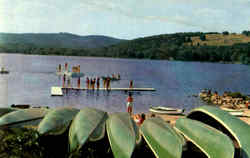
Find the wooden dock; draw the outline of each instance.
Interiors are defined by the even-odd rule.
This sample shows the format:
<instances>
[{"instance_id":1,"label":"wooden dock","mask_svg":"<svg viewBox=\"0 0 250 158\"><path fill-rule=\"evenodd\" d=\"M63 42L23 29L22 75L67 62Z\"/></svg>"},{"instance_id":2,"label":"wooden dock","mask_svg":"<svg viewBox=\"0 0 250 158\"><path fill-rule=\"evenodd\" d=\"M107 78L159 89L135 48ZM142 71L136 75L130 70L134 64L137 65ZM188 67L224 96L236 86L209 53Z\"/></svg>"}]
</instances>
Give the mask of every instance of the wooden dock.
<instances>
[{"instance_id":1,"label":"wooden dock","mask_svg":"<svg viewBox=\"0 0 250 158\"><path fill-rule=\"evenodd\" d=\"M63 94L63 90L91 90L89 91L93 90L91 91L96 90L105 91L107 90L106 88L92 89L83 88L73 87L51 87L51 96L62 96ZM107 89L110 91L155 91L155 89L153 88L109 88L111 89Z\"/></svg>"}]
</instances>

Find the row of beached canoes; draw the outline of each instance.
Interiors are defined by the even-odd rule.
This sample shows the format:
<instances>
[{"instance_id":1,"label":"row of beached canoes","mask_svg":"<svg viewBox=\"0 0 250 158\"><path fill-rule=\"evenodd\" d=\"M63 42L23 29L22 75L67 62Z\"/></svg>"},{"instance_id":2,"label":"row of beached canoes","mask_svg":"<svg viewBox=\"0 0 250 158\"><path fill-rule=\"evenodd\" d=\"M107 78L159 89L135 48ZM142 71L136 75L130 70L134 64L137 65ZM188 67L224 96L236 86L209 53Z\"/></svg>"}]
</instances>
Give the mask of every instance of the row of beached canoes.
<instances>
[{"instance_id":1,"label":"row of beached canoes","mask_svg":"<svg viewBox=\"0 0 250 158\"><path fill-rule=\"evenodd\" d=\"M187 143L191 144L197 148L201 152L209 158L250 158L250 126L236 117L231 115L227 112L215 107L207 106L203 106L192 110L185 118L178 119L174 127L157 117L146 119L140 128L138 127L128 113L116 113L108 114L107 112L93 108L86 107L81 110L67 107L54 109L38 108L33 108L20 110L9 108L0 108L0 129L15 127L36 127L40 135L59 135L65 132L69 129L68 137L69 141L69 149L70 153L74 153L80 151L87 142L94 142L104 138L107 134L114 158L130 158L135 150L144 140L157 158L181 158L186 150L191 150L187 147Z\"/></svg>"}]
</instances>

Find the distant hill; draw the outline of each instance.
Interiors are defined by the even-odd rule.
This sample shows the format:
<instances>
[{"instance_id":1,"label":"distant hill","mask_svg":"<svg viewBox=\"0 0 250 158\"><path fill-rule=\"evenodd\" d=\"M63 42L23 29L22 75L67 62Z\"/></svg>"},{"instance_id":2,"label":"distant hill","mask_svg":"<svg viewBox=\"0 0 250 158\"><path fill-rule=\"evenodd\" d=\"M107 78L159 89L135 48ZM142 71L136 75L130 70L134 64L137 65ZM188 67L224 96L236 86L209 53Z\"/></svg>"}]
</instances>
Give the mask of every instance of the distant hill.
<instances>
[{"instance_id":1,"label":"distant hill","mask_svg":"<svg viewBox=\"0 0 250 158\"><path fill-rule=\"evenodd\" d=\"M124 40L114 38L105 36L99 36L95 35L91 36L81 36L73 34L67 33L23 33L19 34L15 33L0 33L0 45L9 44L30 45L38 47L42 47L46 48L50 47L55 48L97 48L111 45L116 44Z\"/></svg>"},{"instance_id":2,"label":"distant hill","mask_svg":"<svg viewBox=\"0 0 250 158\"><path fill-rule=\"evenodd\" d=\"M50 34L12 34L0 33L0 52L15 53L49 55L81 56L96 56L103 57L126 58L153 59L175 60L188 61L202 61L211 62L234 63L250 64L250 31L244 31L240 34L231 33L224 31L223 33L211 32L204 33L202 32L192 32L168 34L157 35L129 40L124 40L116 39L104 36L80 36L68 33Z\"/></svg>"},{"instance_id":3,"label":"distant hill","mask_svg":"<svg viewBox=\"0 0 250 158\"><path fill-rule=\"evenodd\" d=\"M189 32L183 33L165 34L146 37L136 39L109 46L98 50L99 55L114 57L131 58L163 59L170 60L196 61L222 62L250 64L250 31L245 31L241 34L230 33L226 31L222 33L212 32L205 33L201 32Z\"/></svg>"}]
</instances>

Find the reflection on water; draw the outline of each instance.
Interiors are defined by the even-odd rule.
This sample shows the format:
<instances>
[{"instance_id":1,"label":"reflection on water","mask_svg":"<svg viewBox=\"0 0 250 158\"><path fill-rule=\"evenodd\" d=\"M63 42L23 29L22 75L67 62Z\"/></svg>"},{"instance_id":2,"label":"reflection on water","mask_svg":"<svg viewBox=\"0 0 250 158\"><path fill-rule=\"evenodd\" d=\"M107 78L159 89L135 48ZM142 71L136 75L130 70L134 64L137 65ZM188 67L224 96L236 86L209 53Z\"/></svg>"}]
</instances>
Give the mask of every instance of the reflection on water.
<instances>
[{"instance_id":1,"label":"reflection on water","mask_svg":"<svg viewBox=\"0 0 250 158\"><path fill-rule=\"evenodd\" d=\"M134 112L147 112L150 105L162 105L185 108L188 110L203 104L199 98L189 97L197 93L204 88L211 88L221 93L226 90L229 91L240 91L249 95L250 68L245 65L219 64L192 62L177 62L150 60L138 60L124 59L102 58L78 57L50 56L44 56L8 54L0 54L0 66L5 66L11 73L5 76L3 75L0 76L0 106L4 107L13 104L30 104L36 106L48 106L52 107L69 106L80 108L86 106L90 106L109 111L126 111L126 103L127 93L120 91L113 91L109 92L103 91L73 91L62 97L50 97L50 86L62 86L62 80L59 76L55 75L56 67L60 64L64 65L65 62L69 62L69 67L76 65L81 65L81 71L91 78L96 77L120 73L122 80L111 83L111 87L128 87L130 79L134 81L134 87L152 87L158 91L152 92L137 92L133 93L135 103ZM85 78L81 78L81 86L85 86ZM76 87L77 79L72 79L72 85Z\"/></svg>"}]
</instances>

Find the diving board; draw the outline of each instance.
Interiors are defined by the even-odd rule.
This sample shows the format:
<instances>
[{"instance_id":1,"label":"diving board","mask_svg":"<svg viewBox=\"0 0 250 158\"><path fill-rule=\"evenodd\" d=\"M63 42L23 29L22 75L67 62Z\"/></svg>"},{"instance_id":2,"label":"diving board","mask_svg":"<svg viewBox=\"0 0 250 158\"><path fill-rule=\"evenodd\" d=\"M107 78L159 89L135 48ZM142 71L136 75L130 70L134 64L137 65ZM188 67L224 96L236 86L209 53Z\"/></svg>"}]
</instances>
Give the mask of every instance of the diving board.
<instances>
[{"instance_id":1,"label":"diving board","mask_svg":"<svg viewBox=\"0 0 250 158\"><path fill-rule=\"evenodd\" d=\"M104 88L102 88L96 89L98 88L92 89L83 88L75 87L51 87L51 95L54 96L62 96L63 94L63 90L91 90L89 91L94 90L98 90L105 91L108 89ZM109 88L108 90L111 91L126 91L124 92L129 91L157 91L153 88Z\"/></svg>"},{"instance_id":2,"label":"diving board","mask_svg":"<svg viewBox=\"0 0 250 158\"><path fill-rule=\"evenodd\" d=\"M63 96L63 92L61 87L51 87L51 95L54 96Z\"/></svg>"}]
</instances>

